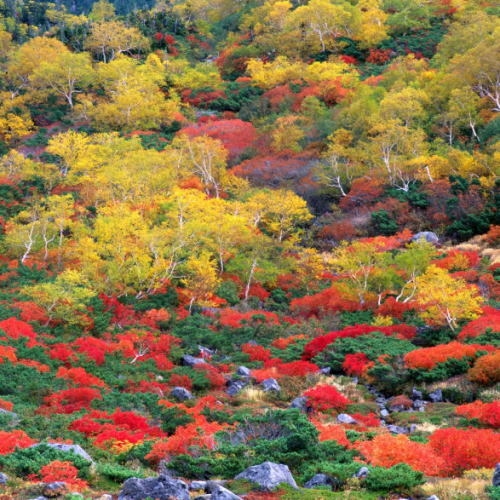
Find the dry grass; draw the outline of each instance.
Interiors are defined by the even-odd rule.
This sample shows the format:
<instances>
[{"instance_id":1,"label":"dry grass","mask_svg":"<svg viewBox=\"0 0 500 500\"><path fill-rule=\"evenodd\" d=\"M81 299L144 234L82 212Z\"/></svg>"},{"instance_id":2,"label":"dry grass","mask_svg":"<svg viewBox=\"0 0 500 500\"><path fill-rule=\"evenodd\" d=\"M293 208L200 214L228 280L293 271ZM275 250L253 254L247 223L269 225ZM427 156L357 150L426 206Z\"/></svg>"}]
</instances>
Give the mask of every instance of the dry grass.
<instances>
[{"instance_id":1,"label":"dry grass","mask_svg":"<svg viewBox=\"0 0 500 500\"><path fill-rule=\"evenodd\" d=\"M485 488L491 484L491 480L462 477L463 478L439 479L432 480L420 487L426 495L435 495L441 500L487 500L488 497L485 493Z\"/></svg>"}]
</instances>

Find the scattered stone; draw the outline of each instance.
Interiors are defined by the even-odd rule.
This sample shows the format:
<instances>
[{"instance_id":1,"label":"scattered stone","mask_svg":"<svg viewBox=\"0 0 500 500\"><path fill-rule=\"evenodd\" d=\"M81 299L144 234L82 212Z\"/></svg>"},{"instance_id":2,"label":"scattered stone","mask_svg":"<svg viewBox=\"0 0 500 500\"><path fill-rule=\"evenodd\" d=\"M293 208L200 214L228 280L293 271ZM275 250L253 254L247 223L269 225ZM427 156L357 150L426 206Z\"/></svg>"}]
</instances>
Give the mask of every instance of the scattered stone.
<instances>
[{"instance_id":1,"label":"scattered stone","mask_svg":"<svg viewBox=\"0 0 500 500\"><path fill-rule=\"evenodd\" d=\"M113 496L109 494L104 494L102 495L95 500L113 500Z\"/></svg>"},{"instance_id":2,"label":"scattered stone","mask_svg":"<svg viewBox=\"0 0 500 500\"><path fill-rule=\"evenodd\" d=\"M412 393L410 397L413 400L421 400L423 399L423 395L422 392L414 388L412 389Z\"/></svg>"},{"instance_id":3,"label":"scattered stone","mask_svg":"<svg viewBox=\"0 0 500 500\"><path fill-rule=\"evenodd\" d=\"M92 464L94 464L94 462L90 455L79 445L68 444L60 443L52 443L43 443L45 445L52 448L57 449L64 452L74 453L74 454L79 456L88 461ZM42 443L38 443L31 446L35 447L40 446Z\"/></svg>"},{"instance_id":4,"label":"scattered stone","mask_svg":"<svg viewBox=\"0 0 500 500\"><path fill-rule=\"evenodd\" d=\"M236 374L245 377L250 377L251 375L251 370L248 368L244 366L239 366L236 371Z\"/></svg>"},{"instance_id":5,"label":"scattered stone","mask_svg":"<svg viewBox=\"0 0 500 500\"><path fill-rule=\"evenodd\" d=\"M438 496L434 495L432 495L428 497L427 496L425 500L440 500Z\"/></svg>"},{"instance_id":6,"label":"scattered stone","mask_svg":"<svg viewBox=\"0 0 500 500\"><path fill-rule=\"evenodd\" d=\"M428 394L430 400L434 403L443 402L443 398L442 391L441 389L436 389L436 390Z\"/></svg>"},{"instance_id":7,"label":"scattered stone","mask_svg":"<svg viewBox=\"0 0 500 500\"><path fill-rule=\"evenodd\" d=\"M216 352L217 351L200 345L198 345L198 348L202 357L212 357Z\"/></svg>"},{"instance_id":8,"label":"scattered stone","mask_svg":"<svg viewBox=\"0 0 500 500\"><path fill-rule=\"evenodd\" d=\"M401 426L393 425L388 425L387 428L392 434L398 434L396 435L403 434L408 434L409 432L410 431L406 428Z\"/></svg>"},{"instance_id":9,"label":"scattered stone","mask_svg":"<svg viewBox=\"0 0 500 500\"><path fill-rule=\"evenodd\" d=\"M422 409L425 408L426 403L425 401L420 399L417 399L413 401L413 408L416 409L420 410L422 407Z\"/></svg>"},{"instance_id":10,"label":"scattered stone","mask_svg":"<svg viewBox=\"0 0 500 500\"><path fill-rule=\"evenodd\" d=\"M8 476L6 474L2 473L0 473L0 484L6 484L8 481Z\"/></svg>"},{"instance_id":11,"label":"scattered stone","mask_svg":"<svg viewBox=\"0 0 500 500\"><path fill-rule=\"evenodd\" d=\"M358 423L353 417L348 414L344 413L340 413L337 417L337 421L343 424L356 424Z\"/></svg>"},{"instance_id":12,"label":"scattered stone","mask_svg":"<svg viewBox=\"0 0 500 500\"><path fill-rule=\"evenodd\" d=\"M210 500L242 500L241 497L235 494L221 485L217 485L209 497Z\"/></svg>"},{"instance_id":13,"label":"scattered stone","mask_svg":"<svg viewBox=\"0 0 500 500\"><path fill-rule=\"evenodd\" d=\"M246 385L248 385L246 381L242 380L230 380L227 387L226 392L229 396L234 396L240 392Z\"/></svg>"},{"instance_id":14,"label":"scattered stone","mask_svg":"<svg viewBox=\"0 0 500 500\"><path fill-rule=\"evenodd\" d=\"M194 491L198 491L202 490L205 491L207 485L207 481L195 480L196 481L192 481L189 485L189 490Z\"/></svg>"},{"instance_id":15,"label":"scattered stone","mask_svg":"<svg viewBox=\"0 0 500 500\"><path fill-rule=\"evenodd\" d=\"M275 378L268 378L270 379L266 379L261 383L262 389L263 387L264 392L274 391L278 392L282 389L281 388Z\"/></svg>"},{"instance_id":16,"label":"scattered stone","mask_svg":"<svg viewBox=\"0 0 500 500\"><path fill-rule=\"evenodd\" d=\"M436 233L429 231L423 231L414 235L410 240L414 242L422 239L428 242L428 243L437 244L439 243L439 238L436 234Z\"/></svg>"},{"instance_id":17,"label":"scattered stone","mask_svg":"<svg viewBox=\"0 0 500 500\"><path fill-rule=\"evenodd\" d=\"M287 465L266 461L261 464L255 465L248 468L236 476L235 479L244 479L257 484L261 488L267 491L271 491L283 483L288 484L297 490L298 487Z\"/></svg>"},{"instance_id":18,"label":"scattered stone","mask_svg":"<svg viewBox=\"0 0 500 500\"><path fill-rule=\"evenodd\" d=\"M197 365L206 363L205 359L201 358L199 358L189 355L184 355L181 361L183 365L192 367Z\"/></svg>"},{"instance_id":19,"label":"scattered stone","mask_svg":"<svg viewBox=\"0 0 500 500\"><path fill-rule=\"evenodd\" d=\"M330 375L331 373L331 367L324 367L320 369L320 374L326 375Z\"/></svg>"},{"instance_id":20,"label":"scattered stone","mask_svg":"<svg viewBox=\"0 0 500 500\"><path fill-rule=\"evenodd\" d=\"M183 387L177 386L172 389L170 393L170 396L180 401L184 401L186 400L193 399L193 396L191 392Z\"/></svg>"},{"instance_id":21,"label":"scattered stone","mask_svg":"<svg viewBox=\"0 0 500 500\"><path fill-rule=\"evenodd\" d=\"M291 401L290 408L293 408L298 409L303 412L306 413L310 410L310 408L307 402L307 398L304 396L300 396Z\"/></svg>"},{"instance_id":22,"label":"scattered stone","mask_svg":"<svg viewBox=\"0 0 500 500\"><path fill-rule=\"evenodd\" d=\"M304 488L311 489L324 486L329 486L333 490L338 490L341 486L341 482L337 478L333 478L323 473L319 473L314 476L304 484Z\"/></svg>"},{"instance_id":23,"label":"scattered stone","mask_svg":"<svg viewBox=\"0 0 500 500\"><path fill-rule=\"evenodd\" d=\"M500 463L497 463L495 468L492 480L492 485L495 487L500 487Z\"/></svg>"},{"instance_id":24,"label":"scattered stone","mask_svg":"<svg viewBox=\"0 0 500 500\"><path fill-rule=\"evenodd\" d=\"M386 406L388 399L382 396L378 396L377 398L376 396L375 402L380 406Z\"/></svg>"},{"instance_id":25,"label":"scattered stone","mask_svg":"<svg viewBox=\"0 0 500 500\"><path fill-rule=\"evenodd\" d=\"M370 471L367 467L362 467L355 473L354 477L359 478L365 478L369 475Z\"/></svg>"},{"instance_id":26,"label":"scattered stone","mask_svg":"<svg viewBox=\"0 0 500 500\"><path fill-rule=\"evenodd\" d=\"M53 498L65 495L68 493L68 488L66 483L62 481L57 481L53 482L47 483L43 486L42 494L48 498Z\"/></svg>"},{"instance_id":27,"label":"scattered stone","mask_svg":"<svg viewBox=\"0 0 500 500\"><path fill-rule=\"evenodd\" d=\"M389 416L390 415L389 411L386 408L382 408L380 411L380 416L383 418L385 418Z\"/></svg>"},{"instance_id":28,"label":"scattered stone","mask_svg":"<svg viewBox=\"0 0 500 500\"><path fill-rule=\"evenodd\" d=\"M187 484L180 480L169 477L170 476L161 475L155 478L130 478L126 480L118 497L118 500L144 500L148 498L153 498L156 500L190 500Z\"/></svg>"}]
</instances>

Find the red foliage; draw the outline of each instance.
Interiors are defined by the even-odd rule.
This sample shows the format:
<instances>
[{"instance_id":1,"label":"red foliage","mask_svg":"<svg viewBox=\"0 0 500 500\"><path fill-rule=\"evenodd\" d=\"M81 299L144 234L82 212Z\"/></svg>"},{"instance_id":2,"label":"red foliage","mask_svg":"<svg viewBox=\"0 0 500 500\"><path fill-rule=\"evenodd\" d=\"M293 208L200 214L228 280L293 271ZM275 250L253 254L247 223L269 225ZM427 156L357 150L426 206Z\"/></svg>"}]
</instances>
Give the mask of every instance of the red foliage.
<instances>
[{"instance_id":1,"label":"red foliage","mask_svg":"<svg viewBox=\"0 0 500 500\"><path fill-rule=\"evenodd\" d=\"M249 296L251 296L256 297L262 301L264 301L270 296L270 292L269 292L261 285L257 283L252 283L249 289Z\"/></svg>"},{"instance_id":2,"label":"red foliage","mask_svg":"<svg viewBox=\"0 0 500 500\"><path fill-rule=\"evenodd\" d=\"M45 310L41 307L33 302L24 301L22 302L14 302L13 305L15 308L20 310L20 319L25 322L36 321L42 324L47 323L48 317Z\"/></svg>"},{"instance_id":3,"label":"red foliage","mask_svg":"<svg viewBox=\"0 0 500 500\"><path fill-rule=\"evenodd\" d=\"M317 337L305 345L302 357L307 360L312 358L324 350L328 346L334 342L339 338L344 338L348 337L353 338L373 332L380 332L387 336L394 336L403 339L410 340L416 335L416 328L412 326L403 324L399 325L383 326L374 326L363 324L346 327L342 330L330 332L328 334Z\"/></svg>"},{"instance_id":4,"label":"red foliage","mask_svg":"<svg viewBox=\"0 0 500 500\"><path fill-rule=\"evenodd\" d=\"M40 478L42 482L49 483L59 481L65 482L71 491L79 491L86 488L89 485L83 480L78 478L78 470L71 462L55 460L43 466L40 470Z\"/></svg>"},{"instance_id":5,"label":"red foliage","mask_svg":"<svg viewBox=\"0 0 500 500\"><path fill-rule=\"evenodd\" d=\"M69 363L77 360L75 353L67 344L62 343L58 343L51 346L49 353L50 358L61 361L65 363Z\"/></svg>"},{"instance_id":6,"label":"red foliage","mask_svg":"<svg viewBox=\"0 0 500 500\"><path fill-rule=\"evenodd\" d=\"M257 383L261 383L265 380L271 378L280 378L281 376L276 366L267 367L260 369L251 369L251 376Z\"/></svg>"},{"instance_id":7,"label":"red foliage","mask_svg":"<svg viewBox=\"0 0 500 500\"><path fill-rule=\"evenodd\" d=\"M18 448L26 448L36 443L36 441L30 438L25 432L21 430L5 431L0 430L0 455L4 455L9 454L13 452Z\"/></svg>"},{"instance_id":8,"label":"red foliage","mask_svg":"<svg viewBox=\"0 0 500 500\"><path fill-rule=\"evenodd\" d=\"M483 315L467 324L461 331L458 336L458 340L463 341L469 338L474 338L483 334L490 328L493 332L500 332L500 312L498 309L488 306L482 307Z\"/></svg>"},{"instance_id":9,"label":"red foliage","mask_svg":"<svg viewBox=\"0 0 500 500\"><path fill-rule=\"evenodd\" d=\"M278 349L285 349L290 345L294 343L298 340L300 340L306 338L306 336L302 334L298 334L289 337L283 338L281 337L273 340L271 344L274 347Z\"/></svg>"},{"instance_id":10,"label":"red foliage","mask_svg":"<svg viewBox=\"0 0 500 500\"><path fill-rule=\"evenodd\" d=\"M332 440L335 441L341 445L350 448L351 444L347 437L345 429L343 425L333 424L325 424L315 419L311 419L311 423L315 426L319 433L318 438L320 442Z\"/></svg>"},{"instance_id":11,"label":"red foliage","mask_svg":"<svg viewBox=\"0 0 500 500\"><path fill-rule=\"evenodd\" d=\"M440 475L445 467L444 460L426 444L414 442L404 435L393 436L392 434L378 434L372 441L364 441L355 443L354 447L362 453L373 466L391 467L399 463L406 463L416 470L420 471L428 475L433 476Z\"/></svg>"},{"instance_id":12,"label":"red foliage","mask_svg":"<svg viewBox=\"0 0 500 500\"><path fill-rule=\"evenodd\" d=\"M260 345L247 343L242 345L241 348L242 352L248 355L251 361L265 361L271 359L271 351L268 349Z\"/></svg>"},{"instance_id":13,"label":"red foliage","mask_svg":"<svg viewBox=\"0 0 500 500\"><path fill-rule=\"evenodd\" d=\"M296 376L303 377L310 373L316 373L319 371L319 367L315 364L308 361L296 360L298 361L287 362L289 363L280 363L277 368L281 375L290 376Z\"/></svg>"},{"instance_id":14,"label":"red foliage","mask_svg":"<svg viewBox=\"0 0 500 500\"><path fill-rule=\"evenodd\" d=\"M396 301L395 297L389 297L376 309L376 315L387 316L401 320L406 312L410 311L415 309L415 304L409 302L405 303Z\"/></svg>"},{"instance_id":15,"label":"red foliage","mask_svg":"<svg viewBox=\"0 0 500 500\"><path fill-rule=\"evenodd\" d=\"M371 412L367 414L353 413L351 415L357 422L365 426L366 427L379 427L380 425L380 420L376 414Z\"/></svg>"},{"instance_id":16,"label":"red foliage","mask_svg":"<svg viewBox=\"0 0 500 500\"><path fill-rule=\"evenodd\" d=\"M13 339L18 339L24 337L34 340L36 338L36 334L31 325L14 317L13 317L0 321L0 330L3 330L7 335L9 337Z\"/></svg>"},{"instance_id":17,"label":"red foliage","mask_svg":"<svg viewBox=\"0 0 500 500\"><path fill-rule=\"evenodd\" d=\"M208 122L187 127L180 130L178 134L184 134L190 137L205 136L220 140L229 153L229 162L233 161L241 155L245 150L253 145L257 138L257 133L255 128L251 123L238 119L230 120L211 120Z\"/></svg>"},{"instance_id":18,"label":"red foliage","mask_svg":"<svg viewBox=\"0 0 500 500\"><path fill-rule=\"evenodd\" d=\"M499 459L500 441L500 434L490 429L459 429L451 427L436 430L429 438L429 445L445 462L445 470L448 475L459 475L465 470L483 468L493 468Z\"/></svg>"},{"instance_id":19,"label":"red foliage","mask_svg":"<svg viewBox=\"0 0 500 500\"><path fill-rule=\"evenodd\" d=\"M85 386L106 387L105 382L93 375L87 372L84 368L80 367L67 368L63 367L59 367L56 373L56 377L64 379L69 381L76 386Z\"/></svg>"},{"instance_id":20,"label":"red foliage","mask_svg":"<svg viewBox=\"0 0 500 500\"><path fill-rule=\"evenodd\" d=\"M13 363L17 362L16 348L9 346L0 345L0 364L7 360Z\"/></svg>"},{"instance_id":21,"label":"red foliage","mask_svg":"<svg viewBox=\"0 0 500 500\"><path fill-rule=\"evenodd\" d=\"M349 241L353 239L358 233L357 229L356 229L351 220L345 219L327 225L323 227L320 231L318 236L323 239L333 239L337 241L341 241L344 240Z\"/></svg>"},{"instance_id":22,"label":"red foliage","mask_svg":"<svg viewBox=\"0 0 500 500\"><path fill-rule=\"evenodd\" d=\"M277 325L279 324L279 318L277 314L271 312L259 310L252 310L245 312L239 312L229 308L220 309L219 316L219 322L221 326L233 328L240 328L246 324L255 325L265 323Z\"/></svg>"},{"instance_id":23,"label":"red foliage","mask_svg":"<svg viewBox=\"0 0 500 500\"><path fill-rule=\"evenodd\" d=\"M472 403L466 404L455 407L455 413L470 419L476 419L482 423L496 428L500 427L500 401L496 401L489 403L484 403L480 401L475 401Z\"/></svg>"},{"instance_id":24,"label":"red foliage","mask_svg":"<svg viewBox=\"0 0 500 500\"><path fill-rule=\"evenodd\" d=\"M308 318L315 317L320 318L342 311L354 311L359 310L359 301L345 299L342 293L334 285L316 294L306 296L292 300L290 304L290 310L295 313L303 317Z\"/></svg>"},{"instance_id":25,"label":"red foliage","mask_svg":"<svg viewBox=\"0 0 500 500\"><path fill-rule=\"evenodd\" d=\"M439 363L443 363L449 359L475 358L477 351L491 350L493 346L488 346L475 344L467 345L453 340L452 342L431 347L417 349L404 355L404 361L407 367L417 369L431 370Z\"/></svg>"},{"instance_id":26,"label":"red foliage","mask_svg":"<svg viewBox=\"0 0 500 500\"><path fill-rule=\"evenodd\" d=\"M468 378L474 382L486 385L494 384L500 382L500 348L495 351L482 357L477 360L472 368L468 372Z\"/></svg>"},{"instance_id":27,"label":"red foliage","mask_svg":"<svg viewBox=\"0 0 500 500\"><path fill-rule=\"evenodd\" d=\"M366 61L373 64L384 64L390 59L393 52L391 49L375 49L371 48Z\"/></svg>"},{"instance_id":28,"label":"red foliage","mask_svg":"<svg viewBox=\"0 0 500 500\"><path fill-rule=\"evenodd\" d=\"M148 326L153 329L159 329L162 322L166 322L170 319L170 315L168 311L163 308L158 309L151 309L145 312L140 319L139 323L143 325Z\"/></svg>"},{"instance_id":29,"label":"red foliage","mask_svg":"<svg viewBox=\"0 0 500 500\"><path fill-rule=\"evenodd\" d=\"M170 376L169 380L169 384L172 386L178 386L183 387L189 390L191 390L193 383L192 379L187 375L183 375L174 373Z\"/></svg>"},{"instance_id":30,"label":"red foliage","mask_svg":"<svg viewBox=\"0 0 500 500\"><path fill-rule=\"evenodd\" d=\"M107 312L111 312L113 316L111 320L111 323L119 327L122 327L136 323L136 314L132 306L128 306L123 304L115 297L111 297L101 294L99 297L102 301L104 305Z\"/></svg>"},{"instance_id":31,"label":"red foliage","mask_svg":"<svg viewBox=\"0 0 500 500\"><path fill-rule=\"evenodd\" d=\"M365 212L369 210L369 206L375 202L383 193L383 182L376 179L368 179L364 177L354 179L351 185L351 188L347 196L343 197L339 202L339 206L342 210L349 211L355 210Z\"/></svg>"},{"instance_id":32,"label":"red foliage","mask_svg":"<svg viewBox=\"0 0 500 500\"><path fill-rule=\"evenodd\" d=\"M89 409L93 400L98 399L102 399L101 393L96 389L85 387L79 387L59 391L45 397L44 400L44 404L39 409L40 414L48 415L57 413L70 414L83 409Z\"/></svg>"},{"instance_id":33,"label":"red foliage","mask_svg":"<svg viewBox=\"0 0 500 500\"><path fill-rule=\"evenodd\" d=\"M13 410L14 406L15 405L11 402L6 400L0 399L0 408L4 410L11 411Z\"/></svg>"},{"instance_id":34,"label":"red foliage","mask_svg":"<svg viewBox=\"0 0 500 500\"><path fill-rule=\"evenodd\" d=\"M115 350L114 347L107 342L101 339L95 337L85 336L86 337L81 337L75 340L72 344L75 348L76 352L84 354L89 359L94 361L98 365L102 365L105 361L105 354L111 353Z\"/></svg>"},{"instance_id":35,"label":"red foliage","mask_svg":"<svg viewBox=\"0 0 500 500\"><path fill-rule=\"evenodd\" d=\"M18 360L18 364L32 368L36 370L41 373L46 373L50 372L50 367L47 365L35 360L29 359L20 359L22 360Z\"/></svg>"},{"instance_id":36,"label":"red foliage","mask_svg":"<svg viewBox=\"0 0 500 500\"><path fill-rule=\"evenodd\" d=\"M306 396L309 403L315 411L324 411L332 409L339 410L343 410L350 402L347 398L342 395L338 390L331 386L326 384L320 384L304 392L304 396Z\"/></svg>"},{"instance_id":37,"label":"red foliage","mask_svg":"<svg viewBox=\"0 0 500 500\"><path fill-rule=\"evenodd\" d=\"M341 55L340 58L344 63L349 64L357 64L357 62L358 62L356 58L348 55Z\"/></svg>"},{"instance_id":38,"label":"red foliage","mask_svg":"<svg viewBox=\"0 0 500 500\"><path fill-rule=\"evenodd\" d=\"M269 103L271 110L276 111L280 108L280 106L288 101L289 107L293 101L294 95L291 90L288 84L283 85L279 85L265 92L262 96L262 98L266 99Z\"/></svg>"},{"instance_id":39,"label":"red foliage","mask_svg":"<svg viewBox=\"0 0 500 500\"><path fill-rule=\"evenodd\" d=\"M356 353L354 354L347 354L344 359L342 366L342 368L347 375L354 376L361 376L365 374L368 369L375 364L363 353Z\"/></svg>"},{"instance_id":40,"label":"red foliage","mask_svg":"<svg viewBox=\"0 0 500 500\"><path fill-rule=\"evenodd\" d=\"M432 263L436 266L449 271L464 271L478 266L480 262L480 257L478 251L469 251L454 249L449 251L445 257L434 260Z\"/></svg>"},{"instance_id":41,"label":"red foliage","mask_svg":"<svg viewBox=\"0 0 500 500\"><path fill-rule=\"evenodd\" d=\"M344 88L339 78L334 80L329 80L320 82L319 87L320 91L320 95L322 99L328 106L332 106L344 100L349 94L352 90Z\"/></svg>"},{"instance_id":42,"label":"red foliage","mask_svg":"<svg viewBox=\"0 0 500 500\"><path fill-rule=\"evenodd\" d=\"M207 363L200 363L193 368L197 371L203 372L209 381L212 389L222 389L226 384L226 380L222 374L213 366Z\"/></svg>"}]
</instances>

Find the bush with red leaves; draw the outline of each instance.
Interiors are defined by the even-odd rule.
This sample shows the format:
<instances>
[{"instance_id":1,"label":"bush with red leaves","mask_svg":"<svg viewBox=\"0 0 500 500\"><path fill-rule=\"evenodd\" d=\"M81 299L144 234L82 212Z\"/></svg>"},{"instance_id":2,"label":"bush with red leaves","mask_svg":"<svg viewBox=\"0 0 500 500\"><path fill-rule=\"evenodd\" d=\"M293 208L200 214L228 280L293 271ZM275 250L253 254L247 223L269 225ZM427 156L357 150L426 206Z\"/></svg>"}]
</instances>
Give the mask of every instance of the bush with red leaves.
<instances>
[{"instance_id":1,"label":"bush with red leaves","mask_svg":"<svg viewBox=\"0 0 500 500\"><path fill-rule=\"evenodd\" d=\"M317 411L337 410L339 411L344 410L350 401L344 396L334 387L326 384L320 384L304 392L304 395L312 408Z\"/></svg>"}]
</instances>

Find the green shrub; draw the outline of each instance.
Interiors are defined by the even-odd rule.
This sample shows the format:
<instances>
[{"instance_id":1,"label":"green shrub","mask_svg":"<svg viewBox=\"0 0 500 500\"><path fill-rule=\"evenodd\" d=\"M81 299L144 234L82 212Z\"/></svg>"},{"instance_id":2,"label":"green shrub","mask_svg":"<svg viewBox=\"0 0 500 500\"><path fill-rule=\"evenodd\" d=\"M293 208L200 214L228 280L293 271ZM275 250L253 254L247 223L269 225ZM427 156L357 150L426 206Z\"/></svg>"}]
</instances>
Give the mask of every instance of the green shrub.
<instances>
[{"instance_id":1,"label":"green shrub","mask_svg":"<svg viewBox=\"0 0 500 500\"><path fill-rule=\"evenodd\" d=\"M132 477L145 478L146 474L144 470L131 469L118 464L103 463L97 465L97 472L101 475L117 483L120 483Z\"/></svg>"},{"instance_id":2,"label":"green shrub","mask_svg":"<svg viewBox=\"0 0 500 500\"><path fill-rule=\"evenodd\" d=\"M422 473L414 470L406 464L401 463L389 468L375 467L371 468L370 472L363 483L366 488L371 491L392 492L404 493L408 492L413 488L425 482Z\"/></svg>"}]
</instances>

